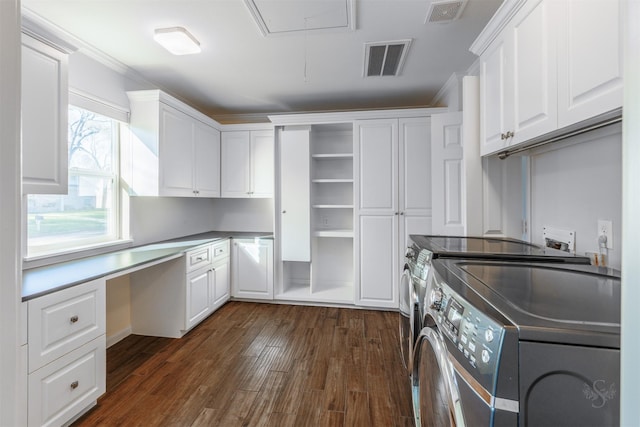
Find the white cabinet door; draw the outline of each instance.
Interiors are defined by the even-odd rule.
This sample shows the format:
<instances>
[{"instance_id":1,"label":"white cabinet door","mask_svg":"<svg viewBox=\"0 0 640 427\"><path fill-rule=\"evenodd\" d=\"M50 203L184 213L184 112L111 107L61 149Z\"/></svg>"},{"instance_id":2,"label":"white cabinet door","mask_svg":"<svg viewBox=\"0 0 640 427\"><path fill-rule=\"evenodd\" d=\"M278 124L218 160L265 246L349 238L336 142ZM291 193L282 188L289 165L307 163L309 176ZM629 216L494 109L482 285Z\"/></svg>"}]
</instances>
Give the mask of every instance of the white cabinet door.
<instances>
[{"instance_id":1,"label":"white cabinet door","mask_svg":"<svg viewBox=\"0 0 640 427\"><path fill-rule=\"evenodd\" d=\"M556 29L557 15L554 11L554 1L544 0L530 0L517 14L512 25L506 30L509 41L510 57L508 75L512 80L510 87L511 91L505 109L511 113L512 119L508 129L514 133L508 141L511 146L557 129L557 74Z\"/></svg>"},{"instance_id":2,"label":"white cabinet door","mask_svg":"<svg viewBox=\"0 0 640 427\"><path fill-rule=\"evenodd\" d=\"M226 261L215 265L212 272L213 278L212 282L213 288L211 294L212 298L211 309L214 310L224 304L230 297L230 262L228 257Z\"/></svg>"},{"instance_id":3,"label":"white cabinet door","mask_svg":"<svg viewBox=\"0 0 640 427\"><path fill-rule=\"evenodd\" d=\"M482 156L500 150L506 146L504 135L507 131L508 121L507 103L506 50L504 36L494 41L480 57L480 99L481 129L480 148Z\"/></svg>"},{"instance_id":4,"label":"white cabinet door","mask_svg":"<svg viewBox=\"0 0 640 427\"><path fill-rule=\"evenodd\" d=\"M273 241L266 239L233 239L232 268L232 296L240 298L259 299L273 299Z\"/></svg>"},{"instance_id":5,"label":"white cabinet door","mask_svg":"<svg viewBox=\"0 0 640 427\"><path fill-rule=\"evenodd\" d=\"M563 22L560 27L559 48L559 85L559 127L563 127L621 107L623 95L623 76L622 3L618 0L567 0L561 2Z\"/></svg>"},{"instance_id":6,"label":"white cabinet door","mask_svg":"<svg viewBox=\"0 0 640 427\"><path fill-rule=\"evenodd\" d=\"M462 113L445 113L431 116L432 132L432 172L434 178L432 182L433 209L432 230L433 234L448 235L461 235L465 233L463 209L463 151L461 130L462 120Z\"/></svg>"},{"instance_id":7,"label":"white cabinet door","mask_svg":"<svg viewBox=\"0 0 640 427\"><path fill-rule=\"evenodd\" d=\"M311 262L311 224L310 201L310 152L309 129L296 129L294 130L283 130L280 134L280 189L281 211L280 217L281 229L281 257L283 261Z\"/></svg>"},{"instance_id":8,"label":"white cabinet door","mask_svg":"<svg viewBox=\"0 0 640 427\"><path fill-rule=\"evenodd\" d=\"M210 310L209 304L211 300L210 291L213 287L209 285L212 283L212 272L211 268L207 267L186 275L186 308L185 331L194 326L202 320L209 314Z\"/></svg>"},{"instance_id":9,"label":"white cabinet door","mask_svg":"<svg viewBox=\"0 0 640 427\"><path fill-rule=\"evenodd\" d=\"M23 194L68 194L68 99L67 54L23 34L22 41L22 80L21 93L23 168Z\"/></svg>"},{"instance_id":10,"label":"white cabinet door","mask_svg":"<svg viewBox=\"0 0 640 427\"><path fill-rule=\"evenodd\" d=\"M399 156L399 198L400 212L399 225L398 268L402 270L405 250L408 245L408 235L413 234L431 234L432 196L431 143L431 118L425 118L400 119L399 124L400 137ZM400 277L401 271L397 271L397 275Z\"/></svg>"},{"instance_id":11,"label":"white cabinet door","mask_svg":"<svg viewBox=\"0 0 640 427\"><path fill-rule=\"evenodd\" d=\"M195 156L194 160L195 170L195 190L200 197L220 197L220 132L212 127L200 122L196 122L194 129L194 146Z\"/></svg>"},{"instance_id":12,"label":"white cabinet door","mask_svg":"<svg viewBox=\"0 0 640 427\"><path fill-rule=\"evenodd\" d=\"M394 215L398 213L397 189L398 185L398 122L395 118L391 120L365 120L356 122L356 132L358 144L358 162L360 188L358 201L360 214L369 214L373 213Z\"/></svg>"},{"instance_id":13,"label":"white cabinet door","mask_svg":"<svg viewBox=\"0 0 640 427\"><path fill-rule=\"evenodd\" d=\"M236 198L244 198L249 197L250 187L250 131L234 131L232 132L222 132L221 139L221 197Z\"/></svg>"},{"instance_id":14,"label":"white cabinet door","mask_svg":"<svg viewBox=\"0 0 640 427\"><path fill-rule=\"evenodd\" d=\"M399 124L400 135L399 154L399 209L401 215L418 215L422 216L431 215L431 171L430 167L431 161L431 141L430 118L424 118L400 119Z\"/></svg>"},{"instance_id":15,"label":"white cabinet door","mask_svg":"<svg viewBox=\"0 0 640 427\"><path fill-rule=\"evenodd\" d=\"M250 196L254 198L269 198L273 197L274 187L274 139L272 131L251 131L250 140L251 162L250 166L251 174L250 182L251 182Z\"/></svg>"},{"instance_id":16,"label":"white cabinet door","mask_svg":"<svg viewBox=\"0 0 640 427\"><path fill-rule=\"evenodd\" d=\"M160 162L160 196L194 196L194 182L193 119L186 114L172 107L160 104L160 152L159 156Z\"/></svg>"},{"instance_id":17,"label":"white cabinet door","mask_svg":"<svg viewBox=\"0 0 640 427\"><path fill-rule=\"evenodd\" d=\"M397 283L399 279L398 255L398 215L361 215L359 220L360 234L359 244L360 258L359 285L356 292L356 305L390 308L398 308L398 288Z\"/></svg>"}]
</instances>

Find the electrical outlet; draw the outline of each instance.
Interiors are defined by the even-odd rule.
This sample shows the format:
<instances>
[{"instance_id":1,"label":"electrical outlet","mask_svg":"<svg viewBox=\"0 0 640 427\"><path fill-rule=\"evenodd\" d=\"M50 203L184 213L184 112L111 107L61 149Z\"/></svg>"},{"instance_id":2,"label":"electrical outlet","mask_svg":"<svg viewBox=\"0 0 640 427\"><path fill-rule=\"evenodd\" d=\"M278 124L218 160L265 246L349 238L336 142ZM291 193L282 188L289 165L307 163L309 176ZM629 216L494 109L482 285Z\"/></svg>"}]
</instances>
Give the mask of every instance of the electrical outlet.
<instances>
[{"instance_id":1,"label":"electrical outlet","mask_svg":"<svg viewBox=\"0 0 640 427\"><path fill-rule=\"evenodd\" d=\"M326 216L322 216L321 218L322 226L326 228L327 226L328 228L328 217Z\"/></svg>"},{"instance_id":2,"label":"electrical outlet","mask_svg":"<svg viewBox=\"0 0 640 427\"><path fill-rule=\"evenodd\" d=\"M606 246L609 250L613 248L613 240L612 221L604 220L598 220L598 227L597 234L598 238L603 235L607 237L607 241Z\"/></svg>"}]
</instances>

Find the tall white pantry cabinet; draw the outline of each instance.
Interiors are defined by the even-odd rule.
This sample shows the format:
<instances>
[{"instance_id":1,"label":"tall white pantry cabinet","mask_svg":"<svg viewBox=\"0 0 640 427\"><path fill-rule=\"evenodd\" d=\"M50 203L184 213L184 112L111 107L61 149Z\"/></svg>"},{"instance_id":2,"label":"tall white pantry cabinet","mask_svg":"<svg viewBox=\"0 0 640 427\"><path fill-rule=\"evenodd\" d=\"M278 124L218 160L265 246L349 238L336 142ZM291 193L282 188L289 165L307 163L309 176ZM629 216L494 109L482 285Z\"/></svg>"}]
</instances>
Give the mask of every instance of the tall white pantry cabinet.
<instances>
[{"instance_id":1,"label":"tall white pantry cabinet","mask_svg":"<svg viewBox=\"0 0 640 427\"><path fill-rule=\"evenodd\" d=\"M359 264L356 294L356 305L391 308L398 307L398 287L403 251L407 247L409 234L428 234L431 230L431 164L430 119L426 117L419 118L368 120L362 120L355 123L357 148L355 165L359 180L357 203L359 234L358 251Z\"/></svg>"},{"instance_id":2,"label":"tall white pantry cabinet","mask_svg":"<svg viewBox=\"0 0 640 427\"><path fill-rule=\"evenodd\" d=\"M376 112L367 112L351 117L346 114L292 116L292 122L276 128L276 234L279 238L276 247L276 299L340 303L379 308L398 308L398 285L404 252L410 234L429 234L432 228L432 197L431 114L443 112L438 109L405 110L406 118L398 111L388 111L386 116Z\"/></svg>"}]
</instances>

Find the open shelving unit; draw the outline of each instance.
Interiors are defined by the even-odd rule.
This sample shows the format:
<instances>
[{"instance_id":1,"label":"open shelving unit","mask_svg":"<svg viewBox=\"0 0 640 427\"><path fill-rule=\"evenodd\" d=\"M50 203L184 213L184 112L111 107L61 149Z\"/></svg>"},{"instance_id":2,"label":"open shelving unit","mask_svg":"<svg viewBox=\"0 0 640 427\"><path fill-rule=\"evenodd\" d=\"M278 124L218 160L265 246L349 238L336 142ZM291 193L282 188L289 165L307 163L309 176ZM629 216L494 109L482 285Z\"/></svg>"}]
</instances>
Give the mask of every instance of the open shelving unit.
<instances>
[{"instance_id":1,"label":"open shelving unit","mask_svg":"<svg viewBox=\"0 0 640 427\"><path fill-rule=\"evenodd\" d=\"M343 303L354 303L354 182L353 124L349 123L311 125L309 136L309 171L311 219L311 262L285 262L283 266L283 292L276 297L283 299Z\"/></svg>"}]
</instances>

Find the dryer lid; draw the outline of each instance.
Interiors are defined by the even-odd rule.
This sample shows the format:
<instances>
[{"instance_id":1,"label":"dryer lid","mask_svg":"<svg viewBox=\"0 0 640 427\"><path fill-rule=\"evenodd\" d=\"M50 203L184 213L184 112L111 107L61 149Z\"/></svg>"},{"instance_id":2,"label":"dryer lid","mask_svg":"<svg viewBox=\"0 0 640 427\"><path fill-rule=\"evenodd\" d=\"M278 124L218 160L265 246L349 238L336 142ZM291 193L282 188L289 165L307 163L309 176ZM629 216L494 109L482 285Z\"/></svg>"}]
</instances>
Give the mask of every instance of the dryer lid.
<instances>
[{"instance_id":1,"label":"dryer lid","mask_svg":"<svg viewBox=\"0 0 640 427\"><path fill-rule=\"evenodd\" d=\"M539 264L509 263L482 263L466 262L459 264L460 268L471 275L493 291L517 311L529 317L530 326L536 326L535 319L563 324L558 327L570 327L570 324L597 325L619 327L620 321L620 277L601 274L595 269L590 269L583 266L577 267Z\"/></svg>"},{"instance_id":2,"label":"dryer lid","mask_svg":"<svg viewBox=\"0 0 640 427\"><path fill-rule=\"evenodd\" d=\"M563 262L589 264L588 258L549 248L539 246L523 241L505 238L472 237L456 236L410 235L411 240L419 247L431 251L434 258L465 258L488 259L519 260L526 260L538 262Z\"/></svg>"}]
</instances>

